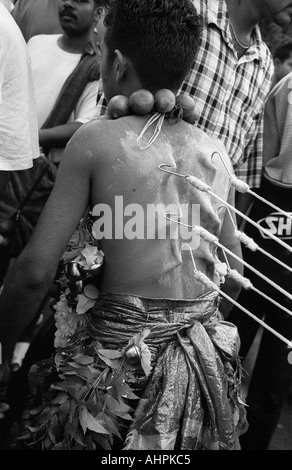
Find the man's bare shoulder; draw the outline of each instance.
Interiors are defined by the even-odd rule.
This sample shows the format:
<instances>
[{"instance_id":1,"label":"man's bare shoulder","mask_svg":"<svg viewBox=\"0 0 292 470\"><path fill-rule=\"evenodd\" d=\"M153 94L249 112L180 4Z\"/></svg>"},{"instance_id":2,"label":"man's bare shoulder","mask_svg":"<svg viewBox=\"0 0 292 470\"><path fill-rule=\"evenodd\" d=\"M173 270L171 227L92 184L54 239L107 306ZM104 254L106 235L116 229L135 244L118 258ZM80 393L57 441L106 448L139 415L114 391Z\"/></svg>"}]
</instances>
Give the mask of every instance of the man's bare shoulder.
<instances>
[{"instance_id":1,"label":"man's bare shoulder","mask_svg":"<svg viewBox=\"0 0 292 470\"><path fill-rule=\"evenodd\" d=\"M121 140L128 130L136 130L140 132L143 127L143 118L142 120L135 116L128 116L130 117L117 119L115 120L104 117L100 117L92 120L82 125L74 134L70 142L70 147L78 147L79 150L84 149L90 150L94 153L97 152L100 154L105 152L109 154L121 144Z\"/></svg>"},{"instance_id":2,"label":"man's bare shoulder","mask_svg":"<svg viewBox=\"0 0 292 470\"><path fill-rule=\"evenodd\" d=\"M123 131L127 126L125 119L122 118L117 120L108 119L103 116L94 119L82 125L74 135L79 141L82 138L86 139L99 140L107 139L115 134Z\"/></svg>"},{"instance_id":3,"label":"man's bare shoulder","mask_svg":"<svg viewBox=\"0 0 292 470\"><path fill-rule=\"evenodd\" d=\"M85 123L76 131L75 136L80 138L81 137L90 137L92 138L97 135L102 134L105 128L107 127L108 121L104 116L100 116L102 117L95 118L86 123Z\"/></svg>"},{"instance_id":4,"label":"man's bare shoulder","mask_svg":"<svg viewBox=\"0 0 292 470\"><path fill-rule=\"evenodd\" d=\"M132 126L123 118L114 120L101 117L90 121L82 125L74 134L67 145L63 158L63 160L68 160L68 166L78 168L86 167L95 170L100 169L105 162L109 163L116 158L116 156L122 153L122 144L124 136L127 135L127 130Z\"/></svg>"},{"instance_id":5,"label":"man's bare shoulder","mask_svg":"<svg viewBox=\"0 0 292 470\"><path fill-rule=\"evenodd\" d=\"M97 150L100 152L108 147L110 133L108 121L107 119L100 117L101 118L94 119L82 125L74 134L70 140L68 145L71 151L84 154L89 151L94 154Z\"/></svg>"}]
</instances>

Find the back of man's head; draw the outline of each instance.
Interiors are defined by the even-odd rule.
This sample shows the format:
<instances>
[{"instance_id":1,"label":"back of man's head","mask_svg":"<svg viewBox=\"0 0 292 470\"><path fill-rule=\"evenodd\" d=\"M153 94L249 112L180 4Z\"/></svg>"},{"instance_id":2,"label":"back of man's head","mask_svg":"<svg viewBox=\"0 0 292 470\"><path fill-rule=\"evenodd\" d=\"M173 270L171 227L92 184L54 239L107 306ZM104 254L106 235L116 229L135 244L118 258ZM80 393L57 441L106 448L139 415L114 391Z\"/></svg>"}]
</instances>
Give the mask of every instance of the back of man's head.
<instances>
[{"instance_id":1,"label":"back of man's head","mask_svg":"<svg viewBox=\"0 0 292 470\"><path fill-rule=\"evenodd\" d=\"M117 48L124 55L130 59L143 86L152 90L163 88L177 90L188 72L195 58L201 35L202 25L201 17L197 13L191 0L114 0L110 6L105 21L107 29L104 39L110 56L114 57L114 52Z\"/></svg>"}]
</instances>

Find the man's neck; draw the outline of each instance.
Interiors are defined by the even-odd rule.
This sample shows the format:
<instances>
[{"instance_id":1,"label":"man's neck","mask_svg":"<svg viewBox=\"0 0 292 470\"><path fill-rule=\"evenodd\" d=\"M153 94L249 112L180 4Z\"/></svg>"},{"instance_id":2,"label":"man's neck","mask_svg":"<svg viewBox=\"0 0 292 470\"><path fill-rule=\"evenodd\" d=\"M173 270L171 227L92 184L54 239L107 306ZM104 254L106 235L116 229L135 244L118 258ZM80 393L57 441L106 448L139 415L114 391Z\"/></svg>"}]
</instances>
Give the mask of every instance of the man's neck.
<instances>
[{"instance_id":1,"label":"man's neck","mask_svg":"<svg viewBox=\"0 0 292 470\"><path fill-rule=\"evenodd\" d=\"M58 46L63 50L70 53L79 53L79 54L84 52L86 46L90 43L91 39L91 35L88 34L83 36L70 36L65 33L63 33L63 35L59 38L58 42Z\"/></svg>"},{"instance_id":2,"label":"man's neck","mask_svg":"<svg viewBox=\"0 0 292 470\"><path fill-rule=\"evenodd\" d=\"M262 14L259 10L257 3L253 0L225 0L227 6L229 18L233 26L236 31L241 37L246 39L250 38L253 30L262 18L263 20Z\"/></svg>"}]
</instances>

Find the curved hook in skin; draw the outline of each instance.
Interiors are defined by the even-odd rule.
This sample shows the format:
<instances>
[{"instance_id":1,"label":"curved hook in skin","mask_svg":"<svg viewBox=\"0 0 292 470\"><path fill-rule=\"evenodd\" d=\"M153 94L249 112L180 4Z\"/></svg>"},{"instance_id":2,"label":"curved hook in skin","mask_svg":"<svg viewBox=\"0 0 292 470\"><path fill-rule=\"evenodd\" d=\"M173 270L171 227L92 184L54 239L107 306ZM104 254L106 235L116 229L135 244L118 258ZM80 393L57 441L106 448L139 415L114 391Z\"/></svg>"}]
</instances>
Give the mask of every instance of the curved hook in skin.
<instances>
[{"instance_id":1,"label":"curved hook in skin","mask_svg":"<svg viewBox=\"0 0 292 470\"><path fill-rule=\"evenodd\" d=\"M194 273L198 272L194 258L193 253L193 251L190 245L188 244L184 244L181 246L181 250L183 250L185 247L189 249L192 260L193 265L194 269Z\"/></svg>"},{"instance_id":2,"label":"curved hook in skin","mask_svg":"<svg viewBox=\"0 0 292 470\"><path fill-rule=\"evenodd\" d=\"M170 170L168 170L165 168L162 167L175 168L173 165L169 164L161 164L158 166L159 170L160 170L166 173L183 178L185 178L190 175L183 175Z\"/></svg>"}]
</instances>

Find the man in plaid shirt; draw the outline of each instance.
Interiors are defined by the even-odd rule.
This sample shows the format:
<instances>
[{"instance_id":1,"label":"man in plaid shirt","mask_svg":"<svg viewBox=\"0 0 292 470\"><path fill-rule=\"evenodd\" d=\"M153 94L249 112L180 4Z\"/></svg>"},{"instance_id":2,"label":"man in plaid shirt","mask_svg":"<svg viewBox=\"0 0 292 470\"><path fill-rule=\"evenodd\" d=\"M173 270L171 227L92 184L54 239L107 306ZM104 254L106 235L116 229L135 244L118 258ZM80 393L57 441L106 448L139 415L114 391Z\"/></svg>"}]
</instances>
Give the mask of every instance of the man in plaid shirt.
<instances>
[{"instance_id":1,"label":"man in plaid shirt","mask_svg":"<svg viewBox=\"0 0 292 470\"><path fill-rule=\"evenodd\" d=\"M198 112L197 126L209 134L222 139L230 155L237 176L255 189L260 184L262 165L262 138L263 130L262 117L265 101L270 89L274 69L271 55L266 45L262 40L258 24L263 18L268 18L282 25L289 23L292 12L292 2L288 0L193 0L194 5L202 16L205 24L200 48L192 69L183 84L180 91L188 93L196 100L196 108ZM102 87L100 86L97 103L97 116L105 113L106 103L102 94Z\"/></svg>"}]
</instances>

